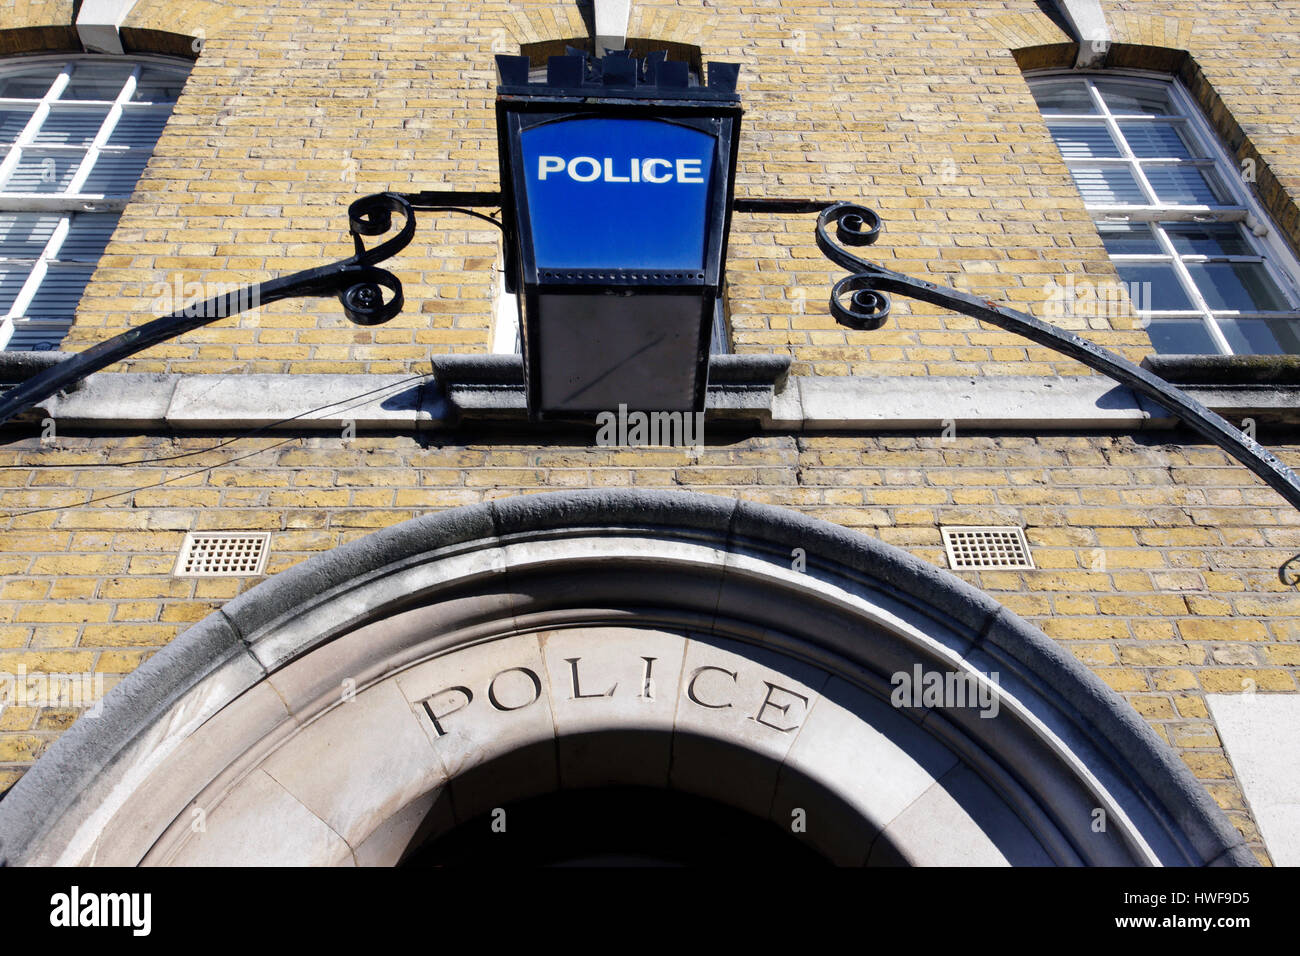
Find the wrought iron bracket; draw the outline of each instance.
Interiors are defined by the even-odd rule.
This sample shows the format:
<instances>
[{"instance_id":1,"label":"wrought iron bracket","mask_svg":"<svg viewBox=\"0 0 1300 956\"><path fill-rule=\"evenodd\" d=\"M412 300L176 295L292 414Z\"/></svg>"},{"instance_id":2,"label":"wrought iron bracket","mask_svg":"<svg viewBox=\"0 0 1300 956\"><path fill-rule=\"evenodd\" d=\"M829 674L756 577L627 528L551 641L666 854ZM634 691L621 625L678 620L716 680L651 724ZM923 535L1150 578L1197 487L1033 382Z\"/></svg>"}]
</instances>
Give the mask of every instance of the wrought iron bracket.
<instances>
[{"instance_id":1,"label":"wrought iron bracket","mask_svg":"<svg viewBox=\"0 0 1300 956\"><path fill-rule=\"evenodd\" d=\"M283 299L338 296L348 320L360 325L379 325L398 315L404 304L400 279L376 265L400 252L411 242L415 231L414 211L455 212L480 219L502 230L507 275L513 275L517 245L506 221L475 211L471 207L501 207L502 195L499 191L432 190L413 193L381 193L358 199L349 206L349 227L356 253L348 259L242 288L183 308L116 335L44 370L0 395L0 424L93 374L149 347L224 318ZM737 199L732 207L739 212L800 213L817 212L830 203L798 199ZM382 236L392 229L392 213L401 213L403 220L399 233L371 249L366 249L361 237Z\"/></svg>"},{"instance_id":2,"label":"wrought iron bracket","mask_svg":"<svg viewBox=\"0 0 1300 956\"><path fill-rule=\"evenodd\" d=\"M296 297L338 297L347 318L358 325L378 325L399 314L404 303L400 279L376 264L399 253L409 244L415 233L414 198L392 193L382 193L358 199L349 206L349 227L356 253L347 259L235 290L182 308L99 343L43 371L0 396L0 424L93 373L149 347L210 323L273 302ZM367 250L362 237L382 236L392 230L394 212L405 218L397 234Z\"/></svg>"},{"instance_id":3,"label":"wrought iron bracket","mask_svg":"<svg viewBox=\"0 0 1300 956\"><path fill-rule=\"evenodd\" d=\"M1300 561L1300 555L1294 555L1282 564L1279 570L1279 579L1284 586L1293 587L1300 587L1300 570L1296 566Z\"/></svg>"},{"instance_id":4,"label":"wrought iron bracket","mask_svg":"<svg viewBox=\"0 0 1300 956\"><path fill-rule=\"evenodd\" d=\"M189 305L103 341L39 373L0 396L0 424L89 375L151 346L262 304L298 297L338 297L348 319L358 325L380 325L400 313L404 303L400 279L377 264L398 254L413 240L416 225L414 211L454 211L481 219L503 230L507 256L514 246L503 222L465 207L499 205L499 192L430 191L408 194L386 192L358 199L349 206L349 228L356 251L350 258L247 287ZM1156 401L1205 438L1231 455L1300 509L1300 481L1290 469L1248 435L1170 383L1101 346L1031 316L959 290L903 275L852 254L845 246L869 246L879 238L884 225L875 211L849 202L828 203L800 200L735 200L737 212L820 212L816 229L817 244L824 254L851 274L834 285L829 308L838 323L858 330L880 329L889 316L891 294L904 295L985 321L1066 355ZM404 217L398 233L369 250L362 237L382 236L393 229L393 212Z\"/></svg>"},{"instance_id":5,"label":"wrought iron bracket","mask_svg":"<svg viewBox=\"0 0 1300 956\"><path fill-rule=\"evenodd\" d=\"M1024 313L959 290L907 276L853 255L845 246L867 246L877 242L884 224L873 210L845 201L826 207L817 218L816 241L823 254L852 274L836 283L831 293L830 310L839 324L858 330L875 330L883 326L890 312L890 294L906 296L982 320L1070 357L1157 402L1193 430L1235 458L1300 510L1300 480L1286 465L1247 434L1164 379L1093 342Z\"/></svg>"}]
</instances>

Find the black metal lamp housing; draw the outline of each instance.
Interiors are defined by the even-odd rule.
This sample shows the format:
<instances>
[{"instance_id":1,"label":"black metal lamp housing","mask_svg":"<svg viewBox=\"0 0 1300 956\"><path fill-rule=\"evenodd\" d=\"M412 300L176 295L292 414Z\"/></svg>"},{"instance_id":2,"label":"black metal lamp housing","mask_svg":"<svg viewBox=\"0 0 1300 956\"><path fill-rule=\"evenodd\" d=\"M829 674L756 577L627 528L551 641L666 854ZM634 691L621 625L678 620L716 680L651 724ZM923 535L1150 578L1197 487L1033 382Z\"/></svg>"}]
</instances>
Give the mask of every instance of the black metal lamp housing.
<instances>
[{"instance_id":1,"label":"black metal lamp housing","mask_svg":"<svg viewBox=\"0 0 1300 956\"><path fill-rule=\"evenodd\" d=\"M532 418L584 418L603 411L704 411L710 332L723 281L741 115L735 64L710 64L707 86L691 86L687 64L667 61L662 52L638 61L625 51L595 60L573 51L549 59L545 82L530 82L528 57L500 56L497 110L503 210L512 244L507 261L507 287L519 293L525 373Z\"/></svg>"}]
</instances>

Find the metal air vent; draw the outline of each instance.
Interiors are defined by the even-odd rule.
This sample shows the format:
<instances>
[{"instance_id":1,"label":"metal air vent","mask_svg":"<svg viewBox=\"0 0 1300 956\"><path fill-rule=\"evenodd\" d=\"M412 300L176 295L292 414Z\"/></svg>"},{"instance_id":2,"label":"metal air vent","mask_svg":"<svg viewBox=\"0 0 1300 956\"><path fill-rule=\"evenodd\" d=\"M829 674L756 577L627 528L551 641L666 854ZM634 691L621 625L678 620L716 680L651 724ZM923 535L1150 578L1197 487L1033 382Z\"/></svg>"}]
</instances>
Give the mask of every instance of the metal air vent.
<instances>
[{"instance_id":1,"label":"metal air vent","mask_svg":"<svg viewBox=\"0 0 1300 956\"><path fill-rule=\"evenodd\" d=\"M269 548L269 532L190 532L185 538L174 573L178 576L257 576L263 573Z\"/></svg>"},{"instance_id":2,"label":"metal air vent","mask_svg":"<svg viewBox=\"0 0 1300 956\"><path fill-rule=\"evenodd\" d=\"M1001 570L1034 569L1032 557L1022 529L1014 526L982 526L978 527L941 527L942 534L950 566L954 570Z\"/></svg>"}]
</instances>

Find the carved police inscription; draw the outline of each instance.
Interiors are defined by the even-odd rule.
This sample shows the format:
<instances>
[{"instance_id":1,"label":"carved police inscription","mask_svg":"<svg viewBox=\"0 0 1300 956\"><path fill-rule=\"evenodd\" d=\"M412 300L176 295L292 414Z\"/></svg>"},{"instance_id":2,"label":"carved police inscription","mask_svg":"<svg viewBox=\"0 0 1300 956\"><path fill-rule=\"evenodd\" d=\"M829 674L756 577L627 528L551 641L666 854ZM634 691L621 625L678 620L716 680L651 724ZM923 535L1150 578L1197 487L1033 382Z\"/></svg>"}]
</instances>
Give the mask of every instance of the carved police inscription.
<instances>
[{"instance_id":1,"label":"carved police inscription","mask_svg":"<svg viewBox=\"0 0 1300 956\"><path fill-rule=\"evenodd\" d=\"M683 675L679 705L718 711L740 708L742 700L748 699L753 712L745 714L746 718L775 732L788 735L798 729L810 706L810 697L760 676L721 666L703 664ZM456 720L472 717L472 708L489 707L499 712L521 711L539 703L546 692L544 678L528 665L500 669L482 686L472 687L461 684L448 686L418 701L438 737L454 732ZM568 672L552 676L555 692L565 694L569 700L590 700L594 702L612 699L617 694L628 694L642 700L655 700L655 656L640 657L635 682L621 680L596 682L582 670L582 657L564 658Z\"/></svg>"}]
</instances>

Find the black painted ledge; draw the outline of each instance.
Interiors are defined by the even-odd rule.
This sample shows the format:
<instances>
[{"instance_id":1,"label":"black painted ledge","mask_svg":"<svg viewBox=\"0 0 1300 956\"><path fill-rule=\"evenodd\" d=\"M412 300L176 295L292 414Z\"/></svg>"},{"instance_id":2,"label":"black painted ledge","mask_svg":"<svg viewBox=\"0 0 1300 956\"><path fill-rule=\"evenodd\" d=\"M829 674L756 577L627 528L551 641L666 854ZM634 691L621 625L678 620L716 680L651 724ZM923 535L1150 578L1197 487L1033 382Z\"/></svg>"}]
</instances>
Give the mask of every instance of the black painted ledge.
<instances>
[{"instance_id":1,"label":"black painted ledge","mask_svg":"<svg viewBox=\"0 0 1300 956\"><path fill-rule=\"evenodd\" d=\"M1153 355L1143 359L1140 366L1175 384L1229 386L1285 386L1300 385L1300 355Z\"/></svg>"},{"instance_id":2,"label":"black painted ledge","mask_svg":"<svg viewBox=\"0 0 1300 956\"><path fill-rule=\"evenodd\" d=\"M518 355L489 354L435 356L431 359L435 385L457 417L482 421L521 421L527 419L526 393L522 357ZM773 397L786 383L791 362L789 355L739 355L729 354L710 357L707 404L711 418L732 418L751 419L770 413Z\"/></svg>"}]
</instances>

